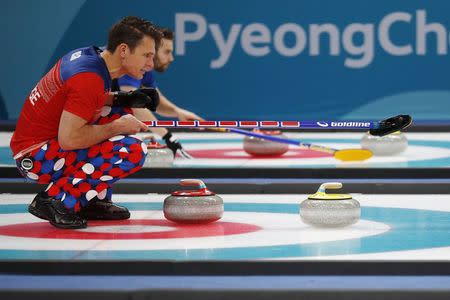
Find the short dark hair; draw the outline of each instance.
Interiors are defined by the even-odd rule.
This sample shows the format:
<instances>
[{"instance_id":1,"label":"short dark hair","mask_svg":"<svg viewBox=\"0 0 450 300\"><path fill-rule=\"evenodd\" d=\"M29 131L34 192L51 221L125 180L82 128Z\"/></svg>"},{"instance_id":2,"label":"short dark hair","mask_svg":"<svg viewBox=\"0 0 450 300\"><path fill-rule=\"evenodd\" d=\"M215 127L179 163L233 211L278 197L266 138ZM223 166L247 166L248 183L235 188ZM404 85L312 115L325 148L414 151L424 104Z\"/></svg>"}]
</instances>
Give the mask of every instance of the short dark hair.
<instances>
[{"instance_id":1,"label":"short dark hair","mask_svg":"<svg viewBox=\"0 0 450 300\"><path fill-rule=\"evenodd\" d=\"M114 52L118 46L122 43L126 43L132 52L134 49L144 36L150 36L155 42L156 50L159 46L162 34L152 22L143 19L138 17L132 16L127 16L112 26L109 32L107 47L107 51Z\"/></svg>"},{"instance_id":2,"label":"short dark hair","mask_svg":"<svg viewBox=\"0 0 450 300\"><path fill-rule=\"evenodd\" d=\"M161 27L163 28L159 28L159 29L162 34L162 38L170 40L172 40L173 42L174 38L174 33L171 29L166 27Z\"/></svg>"}]
</instances>

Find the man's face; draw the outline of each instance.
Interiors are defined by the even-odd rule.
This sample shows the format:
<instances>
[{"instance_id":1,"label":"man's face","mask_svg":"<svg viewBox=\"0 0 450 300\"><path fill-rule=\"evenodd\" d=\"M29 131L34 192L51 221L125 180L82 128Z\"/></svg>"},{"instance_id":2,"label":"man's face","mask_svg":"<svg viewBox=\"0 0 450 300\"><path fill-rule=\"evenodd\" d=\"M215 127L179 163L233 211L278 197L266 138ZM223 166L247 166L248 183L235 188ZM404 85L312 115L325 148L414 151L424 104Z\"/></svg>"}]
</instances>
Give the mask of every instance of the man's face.
<instances>
[{"instance_id":1,"label":"man's face","mask_svg":"<svg viewBox=\"0 0 450 300\"><path fill-rule=\"evenodd\" d=\"M174 61L173 50L173 41L168 39L163 38L161 41L161 44L157 52L155 59L154 65L154 69L159 72L163 72L167 70L170 64Z\"/></svg>"},{"instance_id":2,"label":"man's face","mask_svg":"<svg viewBox=\"0 0 450 300\"><path fill-rule=\"evenodd\" d=\"M123 68L125 68L127 74L133 77L138 79L142 79L145 73L152 70L154 66L155 48L155 43L153 39L145 35L144 37L137 45L132 52L128 47L125 51L123 62Z\"/></svg>"}]
</instances>

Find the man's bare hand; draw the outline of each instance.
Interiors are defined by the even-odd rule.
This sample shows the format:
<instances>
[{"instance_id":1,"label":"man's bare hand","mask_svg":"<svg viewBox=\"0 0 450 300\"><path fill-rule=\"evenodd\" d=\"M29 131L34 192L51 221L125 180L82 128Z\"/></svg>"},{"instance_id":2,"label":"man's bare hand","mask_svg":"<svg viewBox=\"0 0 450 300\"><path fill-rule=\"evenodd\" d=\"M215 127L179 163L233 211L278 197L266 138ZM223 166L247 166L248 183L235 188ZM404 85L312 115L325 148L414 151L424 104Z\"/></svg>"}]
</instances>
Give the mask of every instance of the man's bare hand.
<instances>
[{"instance_id":1,"label":"man's bare hand","mask_svg":"<svg viewBox=\"0 0 450 300\"><path fill-rule=\"evenodd\" d=\"M149 128L142 122L137 119L137 118L130 114L127 114L114 121L113 121L115 126L117 126L119 133L126 134L135 134L142 131L149 131Z\"/></svg>"},{"instance_id":2,"label":"man's bare hand","mask_svg":"<svg viewBox=\"0 0 450 300\"><path fill-rule=\"evenodd\" d=\"M178 108L177 111L177 116L180 121L188 121L193 120L204 121L204 119L192 112L188 111L184 109Z\"/></svg>"}]
</instances>

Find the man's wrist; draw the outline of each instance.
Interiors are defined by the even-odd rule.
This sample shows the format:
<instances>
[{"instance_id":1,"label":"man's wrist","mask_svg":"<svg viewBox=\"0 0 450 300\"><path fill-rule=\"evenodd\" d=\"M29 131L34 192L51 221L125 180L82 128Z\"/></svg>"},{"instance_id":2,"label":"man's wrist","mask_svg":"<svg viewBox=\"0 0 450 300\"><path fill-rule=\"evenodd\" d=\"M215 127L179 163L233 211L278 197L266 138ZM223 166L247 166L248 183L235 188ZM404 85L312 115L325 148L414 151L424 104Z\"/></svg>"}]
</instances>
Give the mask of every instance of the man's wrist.
<instances>
[{"instance_id":1,"label":"man's wrist","mask_svg":"<svg viewBox=\"0 0 450 300\"><path fill-rule=\"evenodd\" d=\"M169 139L173 136L172 135L170 131L166 129L167 131L162 137L162 139L166 141L171 140Z\"/></svg>"},{"instance_id":2,"label":"man's wrist","mask_svg":"<svg viewBox=\"0 0 450 300\"><path fill-rule=\"evenodd\" d=\"M122 133L122 128L120 119L117 119L113 121L99 126L104 126L105 130L112 136L115 136L121 133Z\"/></svg>"}]
</instances>

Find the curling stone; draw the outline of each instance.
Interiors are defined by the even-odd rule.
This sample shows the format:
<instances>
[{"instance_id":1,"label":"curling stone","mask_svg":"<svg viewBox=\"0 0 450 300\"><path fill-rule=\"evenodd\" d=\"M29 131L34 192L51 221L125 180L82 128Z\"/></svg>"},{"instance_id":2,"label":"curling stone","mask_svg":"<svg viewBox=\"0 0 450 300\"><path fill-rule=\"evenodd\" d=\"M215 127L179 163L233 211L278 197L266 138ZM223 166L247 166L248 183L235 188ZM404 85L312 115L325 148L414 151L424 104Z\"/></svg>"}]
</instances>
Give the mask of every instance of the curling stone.
<instances>
[{"instance_id":1,"label":"curling stone","mask_svg":"<svg viewBox=\"0 0 450 300\"><path fill-rule=\"evenodd\" d=\"M303 222L318 227L344 227L355 223L359 220L361 213L360 203L347 194L327 194L325 190L327 189L340 189L343 184L336 182L328 182L321 185L316 193L310 196L300 204L300 216Z\"/></svg>"},{"instance_id":2,"label":"curling stone","mask_svg":"<svg viewBox=\"0 0 450 300\"><path fill-rule=\"evenodd\" d=\"M367 149L372 151L374 155L383 156L395 155L405 151L408 145L408 141L405 135L399 131L383 136L374 136L367 133L363 136L361 140L361 144L362 148Z\"/></svg>"},{"instance_id":3,"label":"curling stone","mask_svg":"<svg viewBox=\"0 0 450 300\"><path fill-rule=\"evenodd\" d=\"M280 143L260 138L251 136L246 136L244 139L244 143L243 145L244 151L253 156L280 156L287 152L289 148L289 144ZM254 132L270 136L274 136L282 138L287 138L281 131L264 131L254 130Z\"/></svg>"},{"instance_id":4,"label":"curling stone","mask_svg":"<svg viewBox=\"0 0 450 300\"><path fill-rule=\"evenodd\" d=\"M154 168L169 168L173 166L174 157L172 151L166 146L159 143L152 136L143 139L146 140L151 140L147 144L147 150L148 152L143 167Z\"/></svg>"},{"instance_id":5,"label":"curling stone","mask_svg":"<svg viewBox=\"0 0 450 300\"><path fill-rule=\"evenodd\" d=\"M180 185L185 186L197 186L199 190L189 190L175 191L168 197L164 201L163 211L166 218L171 221L179 223L189 223L197 224L208 223L216 221L222 217L224 210L224 206L222 198L209 190L207 188L203 181L195 179L184 179L180 181Z\"/></svg>"}]
</instances>

